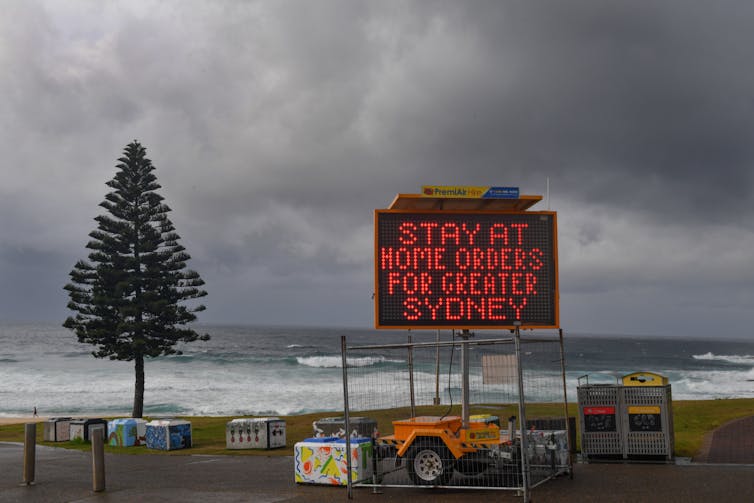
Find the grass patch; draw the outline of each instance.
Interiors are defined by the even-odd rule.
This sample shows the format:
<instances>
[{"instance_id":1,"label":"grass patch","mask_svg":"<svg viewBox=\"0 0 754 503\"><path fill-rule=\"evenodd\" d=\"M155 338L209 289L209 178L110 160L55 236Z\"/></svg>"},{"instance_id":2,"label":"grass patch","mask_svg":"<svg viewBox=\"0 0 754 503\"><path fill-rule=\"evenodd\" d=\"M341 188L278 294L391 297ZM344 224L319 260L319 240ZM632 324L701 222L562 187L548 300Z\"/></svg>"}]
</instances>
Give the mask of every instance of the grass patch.
<instances>
[{"instance_id":1,"label":"grass patch","mask_svg":"<svg viewBox=\"0 0 754 503\"><path fill-rule=\"evenodd\" d=\"M235 417L182 417L192 423L193 448L173 451L152 450L145 447L105 447L106 452L128 454L177 455L200 454L248 456L289 456L293 454L293 447L295 443L312 436L312 423L320 418L343 415L341 410L292 416L281 416L286 422L286 447L269 450L226 450L225 445L225 424ZM681 457L691 457L697 454L703 443L704 436L728 421L754 414L754 399L726 399L714 400L673 401L675 455ZM376 420L381 434L392 434L392 420L410 417L410 410L405 408L360 412L352 412L351 416L367 416ZM498 416L504 429L508 416L517 415L517 405L479 405L471 407L471 414L492 414ZM562 416L562 404L526 404L527 418L539 417ZM24 442L24 424L0 426L0 441ZM37 443L44 445L89 451L90 444L82 442L42 442L43 424L37 426ZM417 406L417 415L442 415L446 413L460 415L460 406L455 406L450 409L446 406ZM569 405L569 415L578 416L578 405L574 403ZM577 446L581 440L577 438Z\"/></svg>"},{"instance_id":2,"label":"grass patch","mask_svg":"<svg viewBox=\"0 0 754 503\"><path fill-rule=\"evenodd\" d=\"M699 452L706 434L710 433L715 429L731 420L754 415L754 399L723 399L710 401L702 400L673 401L676 456L692 456Z\"/></svg>"}]
</instances>

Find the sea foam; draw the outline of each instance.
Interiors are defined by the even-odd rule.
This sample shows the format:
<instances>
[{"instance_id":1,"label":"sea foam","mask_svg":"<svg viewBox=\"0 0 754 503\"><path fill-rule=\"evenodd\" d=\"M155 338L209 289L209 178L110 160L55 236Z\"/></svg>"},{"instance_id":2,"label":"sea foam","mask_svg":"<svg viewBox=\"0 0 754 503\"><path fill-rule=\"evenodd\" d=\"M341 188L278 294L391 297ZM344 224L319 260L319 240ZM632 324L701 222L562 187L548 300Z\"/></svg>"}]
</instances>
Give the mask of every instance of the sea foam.
<instances>
[{"instance_id":1,"label":"sea foam","mask_svg":"<svg viewBox=\"0 0 754 503\"><path fill-rule=\"evenodd\" d=\"M728 362L736 364L746 365L750 365L754 366L754 355L717 355L711 352L699 355L692 355L693 358L697 360L718 361Z\"/></svg>"},{"instance_id":2,"label":"sea foam","mask_svg":"<svg viewBox=\"0 0 754 503\"><path fill-rule=\"evenodd\" d=\"M312 356L304 357L300 356L295 359L301 365L318 368L342 368L342 356ZM347 358L347 364L351 367L365 367L385 363L402 363L402 360L389 359L383 356L377 356L375 357L352 357Z\"/></svg>"}]
</instances>

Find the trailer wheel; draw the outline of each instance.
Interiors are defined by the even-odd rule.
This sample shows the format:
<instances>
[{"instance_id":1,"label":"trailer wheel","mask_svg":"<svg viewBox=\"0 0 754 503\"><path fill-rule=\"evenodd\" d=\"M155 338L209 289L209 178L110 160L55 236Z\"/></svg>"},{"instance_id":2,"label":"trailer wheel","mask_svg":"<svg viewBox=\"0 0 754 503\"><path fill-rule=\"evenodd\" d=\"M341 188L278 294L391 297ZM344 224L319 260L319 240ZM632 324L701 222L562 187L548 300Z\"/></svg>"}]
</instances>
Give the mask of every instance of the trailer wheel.
<instances>
[{"instance_id":1,"label":"trailer wheel","mask_svg":"<svg viewBox=\"0 0 754 503\"><path fill-rule=\"evenodd\" d=\"M453 474L453 460L450 452L440 439L419 439L410 447L407 453L407 468L409 476L416 485L446 485L450 480Z\"/></svg>"}]
</instances>

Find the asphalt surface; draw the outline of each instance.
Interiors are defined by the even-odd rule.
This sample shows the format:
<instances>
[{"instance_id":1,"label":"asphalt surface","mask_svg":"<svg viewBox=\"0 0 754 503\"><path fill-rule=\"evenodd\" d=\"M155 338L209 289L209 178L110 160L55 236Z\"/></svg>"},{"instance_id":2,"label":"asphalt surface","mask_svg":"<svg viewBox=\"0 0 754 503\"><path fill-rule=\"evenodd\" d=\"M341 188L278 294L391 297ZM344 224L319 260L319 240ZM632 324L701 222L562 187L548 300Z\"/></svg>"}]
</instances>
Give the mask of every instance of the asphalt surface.
<instances>
[{"instance_id":1,"label":"asphalt surface","mask_svg":"<svg viewBox=\"0 0 754 503\"><path fill-rule=\"evenodd\" d=\"M729 422L714 431L709 438L700 455L694 458L695 462L716 463L754 464L754 415Z\"/></svg>"},{"instance_id":2,"label":"asphalt surface","mask_svg":"<svg viewBox=\"0 0 754 503\"><path fill-rule=\"evenodd\" d=\"M226 456L106 455L106 491L96 493L92 491L92 453L37 445L35 479L32 485L23 485L23 444L0 442L0 502L220 502L254 502L259 503L348 501L346 488L296 484L293 479L294 471L293 458L284 456ZM532 489L530 496L533 502L684 502L754 502L754 464L710 464L688 463L683 465L655 464L575 464L573 478L562 476ZM474 502L485 501L520 502L523 498L511 491L469 489L461 490L384 487L377 495L372 488L357 488L353 492L353 501L382 502Z\"/></svg>"}]
</instances>

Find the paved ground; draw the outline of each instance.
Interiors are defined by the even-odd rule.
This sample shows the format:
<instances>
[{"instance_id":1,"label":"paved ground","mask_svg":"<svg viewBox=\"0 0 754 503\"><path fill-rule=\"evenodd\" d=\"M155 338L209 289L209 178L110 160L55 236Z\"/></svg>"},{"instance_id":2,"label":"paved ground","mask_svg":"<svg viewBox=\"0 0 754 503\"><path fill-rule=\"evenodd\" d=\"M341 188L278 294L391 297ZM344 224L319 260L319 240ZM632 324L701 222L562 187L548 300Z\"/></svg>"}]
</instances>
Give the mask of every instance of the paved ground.
<instances>
[{"instance_id":1,"label":"paved ground","mask_svg":"<svg viewBox=\"0 0 754 503\"><path fill-rule=\"evenodd\" d=\"M258 503L348 501L346 488L294 484L293 479L293 461L291 457L237 456L162 456L106 455L106 492L92 492L91 453L43 446L37 446L35 480L31 486L23 485L23 444L0 442L0 502L88 502L92 503L157 502L254 502ZM690 463L672 465L658 464L575 464L573 478L565 476L544 483L530 491L533 502L628 502L632 503L754 502L754 416L727 423L713 432L699 455ZM518 503L523 498L511 491L420 489L388 487L376 492L370 488L354 488L355 501L416 503L497 501Z\"/></svg>"},{"instance_id":2,"label":"paved ground","mask_svg":"<svg viewBox=\"0 0 754 503\"><path fill-rule=\"evenodd\" d=\"M754 416L734 420L725 424L712 433L700 455L694 458L694 462L718 463L754 464Z\"/></svg>"},{"instance_id":3,"label":"paved ground","mask_svg":"<svg viewBox=\"0 0 754 503\"><path fill-rule=\"evenodd\" d=\"M91 453L41 446L37 446L35 483L30 486L21 485L22 475L23 445L15 443L0 443L0 502L87 502L91 503L130 502L253 502L258 503L348 501L345 488L301 485L293 483L293 459L288 457L236 456L162 456L106 455L106 492L92 493ZM697 464L675 465L625 464L576 464L573 480L566 476L547 482L531 491L533 502L662 502L754 502L754 465L719 465ZM519 502L523 499L512 492L487 490L459 490L384 488L381 494L374 494L372 488L355 488L354 501L376 502L409 502L413 503L497 501Z\"/></svg>"}]
</instances>

